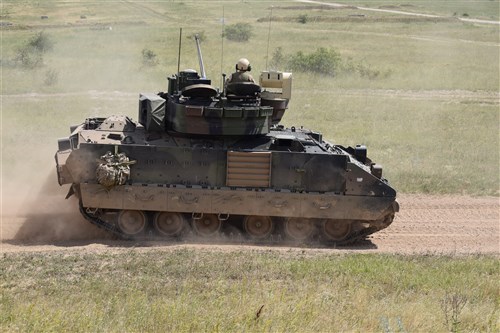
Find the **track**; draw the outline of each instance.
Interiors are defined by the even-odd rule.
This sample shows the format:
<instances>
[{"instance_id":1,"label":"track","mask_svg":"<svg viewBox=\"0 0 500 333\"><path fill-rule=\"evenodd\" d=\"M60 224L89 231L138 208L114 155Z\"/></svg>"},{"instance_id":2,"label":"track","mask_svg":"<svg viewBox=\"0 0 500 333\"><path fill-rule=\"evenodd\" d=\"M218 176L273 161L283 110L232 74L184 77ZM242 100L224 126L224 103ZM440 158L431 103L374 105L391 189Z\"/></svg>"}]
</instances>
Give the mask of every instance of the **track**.
<instances>
[{"instance_id":1,"label":"track","mask_svg":"<svg viewBox=\"0 0 500 333\"><path fill-rule=\"evenodd\" d=\"M394 221L388 228L370 236L366 241L359 242L354 245L334 249L321 246L311 246L304 248L294 245L260 245L247 242L225 244L215 241L211 245L207 240L191 239L183 242L147 241L140 242L113 240L79 216L77 202L65 202L75 211L55 215L46 211L45 216L31 217L2 216L2 235L1 252L89 251L93 252L130 250L130 248L147 251L153 250L168 251L180 248L191 248L220 251L270 249L289 251L306 251L311 253L343 253L348 252L422 254L500 254L500 198L488 197L410 195L400 195L398 200L402 208Z\"/></svg>"}]
</instances>

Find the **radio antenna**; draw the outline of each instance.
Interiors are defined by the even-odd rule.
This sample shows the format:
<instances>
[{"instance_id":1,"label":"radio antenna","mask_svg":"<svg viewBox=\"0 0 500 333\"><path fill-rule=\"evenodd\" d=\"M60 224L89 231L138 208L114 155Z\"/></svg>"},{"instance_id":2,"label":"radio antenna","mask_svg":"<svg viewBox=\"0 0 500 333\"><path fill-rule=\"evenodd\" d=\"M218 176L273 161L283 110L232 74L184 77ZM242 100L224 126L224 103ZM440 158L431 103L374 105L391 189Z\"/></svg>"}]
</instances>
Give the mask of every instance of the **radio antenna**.
<instances>
[{"instance_id":1,"label":"radio antenna","mask_svg":"<svg viewBox=\"0 0 500 333\"><path fill-rule=\"evenodd\" d=\"M270 38L271 26L272 18L272 14L273 6L271 6L269 20L268 40L267 46L266 59L266 70L268 70L268 60L269 52Z\"/></svg>"},{"instance_id":2,"label":"radio antenna","mask_svg":"<svg viewBox=\"0 0 500 333\"><path fill-rule=\"evenodd\" d=\"M223 75L223 67L224 61L223 63L224 53L224 33L225 23L224 6L222 6L222 16L221 35L221 76L224 76ZM225 86L224 85L224 78L222 77L222 82L221 87Z\"/></svg>"},{"instance_id":3,"label":"radio antenna","mask_svg":"<svg viewBox=\"0 0 500 333\"><path fill-rule=\"evenodd\" d=\"M180 73L180 64L181 50L182 34L182 28L180 28L179 40L178 55L178 72L177 70L178 76Z\"/></svg>"}]
</instances>

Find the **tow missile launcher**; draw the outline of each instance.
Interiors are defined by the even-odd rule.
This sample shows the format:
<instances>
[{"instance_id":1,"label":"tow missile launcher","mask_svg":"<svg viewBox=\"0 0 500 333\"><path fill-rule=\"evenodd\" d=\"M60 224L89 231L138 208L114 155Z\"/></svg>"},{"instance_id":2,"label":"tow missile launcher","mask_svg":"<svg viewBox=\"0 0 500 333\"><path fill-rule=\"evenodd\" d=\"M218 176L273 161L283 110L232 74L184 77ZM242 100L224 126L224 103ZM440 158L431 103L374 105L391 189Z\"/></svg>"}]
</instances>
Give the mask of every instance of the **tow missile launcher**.
<instances>
[{"instance_id":1,"label":"tow missile launcher","mask_svg":"<svg viewBox=\"0 0 500 333\"><path fill-rule=\"evenodd\" d=\"M201 75L191 68L169 76L167 92L139 94L138 122L120 114L104 118L87 118L82 124L71 127L69 137L58 140L59 149L55 155L59 185L70 184L68 197L74 194L78 197L81 214L90 222L128 240L154 237L178 238L190 231L202 237L233 236L235 231L255 241L291 240L302 244L316 239L331 244L347 244L361 239L390 225L399 209L395 191L383 177L382 167L368 159L366 146L345 147L325 141L320 133L298 127L287 128L279 124L291 98L292 74L278 71L262 71L258 83L230 83L221 91L215 88L205 76L199 41L196 37Z\"/></svg>"}]
</instances>

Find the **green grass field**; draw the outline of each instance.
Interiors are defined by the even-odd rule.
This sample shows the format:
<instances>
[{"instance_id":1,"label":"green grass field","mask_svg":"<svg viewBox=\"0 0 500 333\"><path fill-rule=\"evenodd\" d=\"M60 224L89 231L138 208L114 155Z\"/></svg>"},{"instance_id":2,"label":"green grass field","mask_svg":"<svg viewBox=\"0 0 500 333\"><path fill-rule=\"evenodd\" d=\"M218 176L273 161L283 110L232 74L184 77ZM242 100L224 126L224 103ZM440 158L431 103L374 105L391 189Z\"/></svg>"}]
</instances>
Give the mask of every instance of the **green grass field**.
<instances>
[{"instance_id":1,"label":"green grass field","mask_svg":"<svg viewBox=\"0 0 500 333\"><path fill-rule=\"evenodd\" d=\"M48 331L97 332L308 332L354 331L361 332L430 332L463 331L494 332L499 330L499 267L497 258L479 256L451 257L443 256L349 255L303 254L299 251L250 250L246 251L190 249L146 251L124 249L96 254L90 252L32 253L4 255L0 262L0 321L3 331L42 332Z\"/></svg>"}]
</instances>

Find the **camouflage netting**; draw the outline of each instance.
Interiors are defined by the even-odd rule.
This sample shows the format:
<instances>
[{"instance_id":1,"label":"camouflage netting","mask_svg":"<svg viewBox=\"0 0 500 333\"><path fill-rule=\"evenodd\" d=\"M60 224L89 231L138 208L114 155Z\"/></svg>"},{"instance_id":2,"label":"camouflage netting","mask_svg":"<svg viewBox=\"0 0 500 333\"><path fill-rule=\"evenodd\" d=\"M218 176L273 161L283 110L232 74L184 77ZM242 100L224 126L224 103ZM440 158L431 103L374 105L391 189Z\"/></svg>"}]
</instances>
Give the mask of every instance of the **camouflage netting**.
<instances>
[{"instance_id":1,"label":"camouflage netting","mask_svg":"<svg viewBox=\"0 0 500 333\"><path fill-rule=\"evenodd\" d=\"M100 157L99 164L96 171L97 182L106 188L110 189L115 186L124 185L130 177L130 165L135 163L137 161L130 161L128 157L124 153L112 154L109 150L106 154Z\"/></svg>"}]
</instances>

